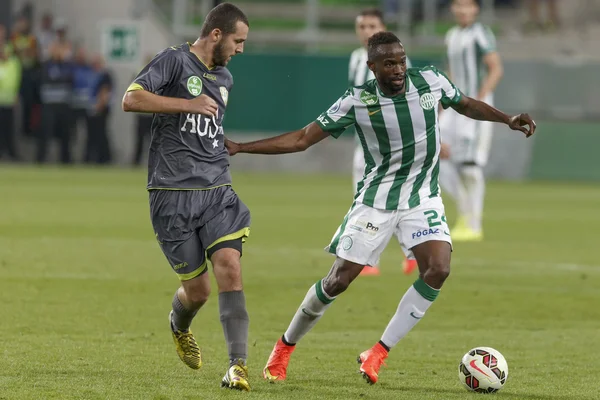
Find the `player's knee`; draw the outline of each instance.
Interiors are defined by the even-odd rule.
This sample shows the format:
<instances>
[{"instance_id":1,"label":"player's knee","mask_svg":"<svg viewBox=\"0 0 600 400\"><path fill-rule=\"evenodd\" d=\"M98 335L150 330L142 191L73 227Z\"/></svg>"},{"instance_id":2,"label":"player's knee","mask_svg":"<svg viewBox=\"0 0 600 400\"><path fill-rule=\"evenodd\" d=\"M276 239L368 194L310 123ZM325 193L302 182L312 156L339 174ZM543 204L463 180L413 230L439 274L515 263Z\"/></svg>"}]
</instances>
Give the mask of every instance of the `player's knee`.
<instances>
[{"instance_id":1,"label":"player's knee","mask_svg":"<svg viewBox=\"0 0 600 400\"><path fill-rule=\"evenodd\" d=\"M240 262L239 258L227 257L229 258L220 258L217 262L213 262L214 268L219 270L220 274L228 277L232 279L240 276L241 272Z\"/></svg>"},{"instance_id":2,"label":"player's knee","mask_svg":"<svg viewBox=\"0 0 600 400\"><path fill-rule=\"evenodd\" d=\"M440 258L433 257L427 261L426 271L424 275L428 277L428 281L435 282L438 289L450 275L450 261Z\"/></svg>"},{"instance_id":3,"label":"player's knee","mask_svg":"<svg viewBox=\"0 0 600 400\"><path fill-rule=\"evenodd\" d=\"M207 302L210 295L210 288L208 291L202 292L195 292L188 294L188 300L193 304L195 308L199 308L201 307Z\"/></svg>"},{"instance_id":4,"label":"player's knee","mask_svg":"<svg viewBox=\"0 0 600 400\"><path fill-rule=\"evenodd\" d=\"M201 307L207 302L210 295L211 290L209 286L201 285L195 285L184 288L187 301L196 309Z\"/></svg>"},{"instance_id":5,"label":"player's knee","mask_svg":"<svg viewBox=\"0 0 600 400\"><path fill-rule=\"evenodd\" d=\"M224 253L220 249L211 259L220 292L229 291L235 291L242 290L241 262L240 262L239 253L232 253L234 252Z\"/></svg>"},{"instance_id":6,"label":"player's knee","mask_svg":"<svg viewBox=\"0 0 600 400\"><path fill-rule=\"evenodd\" d=\"M347 274L341 273L332 274L323 279L323 289L330 297L335 297L344 292L349 286L351 282L351 278Z\"/></svg>"}]
</instances>

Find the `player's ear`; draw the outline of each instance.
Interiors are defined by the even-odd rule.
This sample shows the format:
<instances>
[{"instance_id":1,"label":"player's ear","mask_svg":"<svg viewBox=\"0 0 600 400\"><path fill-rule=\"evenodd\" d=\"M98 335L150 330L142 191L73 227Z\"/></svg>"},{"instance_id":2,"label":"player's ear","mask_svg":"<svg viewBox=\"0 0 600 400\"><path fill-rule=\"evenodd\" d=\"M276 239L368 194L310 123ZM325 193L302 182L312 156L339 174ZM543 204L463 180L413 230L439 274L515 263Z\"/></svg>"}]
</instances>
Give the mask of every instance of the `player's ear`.
<instances>
[{"instance_id":1,"label":"player's ear","mask_svg":"<svg viewBox=\"0 0 600 400\"><path fill-rule=\"evenodd\" d=\"M367 61L367 65L370 71L371 70L374 74L375 72L375 63L371 61Z\"/></svg>"},{"instance_id":2,"label":"player's ear","mask_svg":"<svg viewBox=\"0 0 600 400\"><path fill-rule=\"evenodd\" d=\"M216 28L211 31L211 36L214 42L215 41L219 41L223 35L222 36L222 31L218 28Z\"/></svg>"}]
</instances>

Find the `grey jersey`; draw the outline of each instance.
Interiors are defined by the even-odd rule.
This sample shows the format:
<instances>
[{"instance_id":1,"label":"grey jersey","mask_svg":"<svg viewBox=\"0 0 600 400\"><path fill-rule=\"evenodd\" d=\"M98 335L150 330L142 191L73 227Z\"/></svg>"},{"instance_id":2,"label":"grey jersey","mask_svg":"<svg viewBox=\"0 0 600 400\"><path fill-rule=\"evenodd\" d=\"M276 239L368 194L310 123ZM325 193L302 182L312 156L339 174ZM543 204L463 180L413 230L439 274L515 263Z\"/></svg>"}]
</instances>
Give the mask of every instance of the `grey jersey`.
<instances>
[{"instance_id":1,"label":"grey jersey","mask_svg":"<svg viewBox=\"0 0 600 400\"><path fill-rule=\"evenodd\" d=\"M148 189L207 189L231 183L228 152L225 148L222 124L229 94L233 85L232 74L224 67L217 67L210 69L202 63L196 55L190 51L190 44L185 44L178 47L171 47L158 54L137 76L128 91L141 89L166 97L192 99L202 94L208 95L218 104L218 111L215 117L183 113L175 114L155 114L153 119L148 171Z\"/></svg>"}]
</instances>

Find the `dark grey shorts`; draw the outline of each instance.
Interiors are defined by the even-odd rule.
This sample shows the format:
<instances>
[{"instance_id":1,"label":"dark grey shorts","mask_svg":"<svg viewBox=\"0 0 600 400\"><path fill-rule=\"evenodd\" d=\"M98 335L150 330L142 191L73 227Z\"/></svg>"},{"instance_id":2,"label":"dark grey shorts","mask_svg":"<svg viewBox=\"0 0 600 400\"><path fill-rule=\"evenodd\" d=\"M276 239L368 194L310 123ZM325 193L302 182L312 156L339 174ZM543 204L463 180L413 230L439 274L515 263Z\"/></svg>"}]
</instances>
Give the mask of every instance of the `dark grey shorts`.
<instances>
[{"instance_id":1,"label":"dark grey shorts","mask_svg":"<svg viewBox=\"0 0 600 400\"><path fill-rule=\"evenodd\" d=\"M201 274L207 270L207 252L212 248L224 242L239 240L244 241L249 234L250 218L249 210L230 186L223 186L214 189L206 190L150 190L149 195L151 219L156 237L162 250L173 269L181 280L189 280Z\"/></svg>"}]
</instances>

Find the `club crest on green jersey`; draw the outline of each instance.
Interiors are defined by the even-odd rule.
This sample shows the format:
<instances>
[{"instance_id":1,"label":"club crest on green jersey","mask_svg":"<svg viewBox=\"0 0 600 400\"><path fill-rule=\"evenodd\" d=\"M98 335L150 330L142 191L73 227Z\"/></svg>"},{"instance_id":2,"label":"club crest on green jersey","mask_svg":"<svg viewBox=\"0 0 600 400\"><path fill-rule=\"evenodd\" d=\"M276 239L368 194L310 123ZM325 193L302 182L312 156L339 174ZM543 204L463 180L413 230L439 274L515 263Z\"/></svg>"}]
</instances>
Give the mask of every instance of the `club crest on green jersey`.
<instances>
[{"instance_id":1,"label":"club crest on green jersey","mask_svg":"<svg viewBox=\"0 0 600 400\"><path fill-rule=\"evenodd\" d=\"M433 94L429 93L424 93L424 94L420 96L420 103L421 107L425 110L430 110L434 108L435 106L435 98Z\"/></svg>"},{"instance_id":2,"label":"club crest on green jersey","mask_svg":"<svg viewBox=\"0 0 600 400\"><path fill-rule=\"evenodd\" d=\"M190 76L192 77L188 78L187 84L187 88L190 94L194 95L192 96L197 96L201 94L202 90L202 83L201 79L197 76Z\"/></svg>"},{"instance_id":3,"label":"club crest on green jersey","mask_svg":"<svg viewBox=\"0 0 600 400\"><path fill-rule=\"evenodd\" d=\"M377 95L367 92L369 91L363 90L360 96L360 101L364 104L368 106L370 105L374 105L378 103L378 99Z\"/></svg>"}]
</instances>

